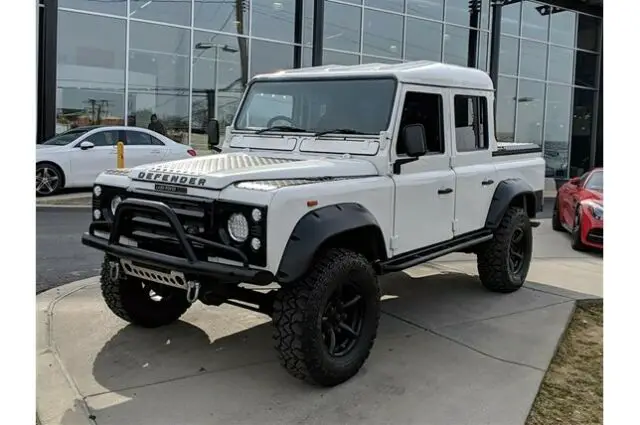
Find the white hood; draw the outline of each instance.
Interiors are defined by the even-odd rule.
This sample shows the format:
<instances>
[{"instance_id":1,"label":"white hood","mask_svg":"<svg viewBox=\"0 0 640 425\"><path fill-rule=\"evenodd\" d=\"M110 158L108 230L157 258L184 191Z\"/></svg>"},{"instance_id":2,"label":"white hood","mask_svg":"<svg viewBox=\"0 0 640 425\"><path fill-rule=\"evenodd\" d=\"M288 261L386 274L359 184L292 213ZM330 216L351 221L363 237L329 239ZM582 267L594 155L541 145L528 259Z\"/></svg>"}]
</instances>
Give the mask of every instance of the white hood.
<instances>
[{"instance_id":1,"label":"white hood","mask_svg":"<svg viewBox=\"0 0 640 425\"><path fill-rule=\"evenodd\" d=\"M355 159L321 158L301 158L283 157L262 153L227 153L137 167L131 171L130 176L133 180L191 186L215 189L222 189L235 182L261 180L300 179L331 177L343 177L372 176L378 174L374 165L366 161Z\"/></svg>"}]
</instances>

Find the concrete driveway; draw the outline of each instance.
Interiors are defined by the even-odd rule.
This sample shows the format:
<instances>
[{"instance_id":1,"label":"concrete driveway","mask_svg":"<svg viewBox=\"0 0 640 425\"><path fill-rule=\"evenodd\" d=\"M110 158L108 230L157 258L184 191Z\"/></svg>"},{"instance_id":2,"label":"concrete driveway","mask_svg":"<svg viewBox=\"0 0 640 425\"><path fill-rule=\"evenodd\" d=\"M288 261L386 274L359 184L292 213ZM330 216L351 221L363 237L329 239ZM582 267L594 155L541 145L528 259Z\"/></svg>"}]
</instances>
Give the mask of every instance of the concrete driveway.
<instances>
[{"instance_id":1,"label":"concrete driveway","mask_svg":"<svg viewBox=\"0 0 640 425\"><path fill-rule=\"evenodd\" d=\"M572 253L563 235L550 232L547 222L536 231L536 258L531 275L533 280L515 294L501 295L486 292L478 281L468 255L451 255L429 266L422 266L381 279L385 294L379 335L371 356L359 374L348 382L332 389L314 388L289 377L277 362L272 346L269 318L229 306L211 307L195 304L178 324L152 330L137 329L115 318L102 303L95 277L61 287L38 295L38 411L43 425L56 424L179 425L226 424L474 424L524 424L540 383L574 307L574 299L602 295L602 259L595 255ZM572 292L577 288L588 289L591 296Z\"/></svg>"}]
</instances>

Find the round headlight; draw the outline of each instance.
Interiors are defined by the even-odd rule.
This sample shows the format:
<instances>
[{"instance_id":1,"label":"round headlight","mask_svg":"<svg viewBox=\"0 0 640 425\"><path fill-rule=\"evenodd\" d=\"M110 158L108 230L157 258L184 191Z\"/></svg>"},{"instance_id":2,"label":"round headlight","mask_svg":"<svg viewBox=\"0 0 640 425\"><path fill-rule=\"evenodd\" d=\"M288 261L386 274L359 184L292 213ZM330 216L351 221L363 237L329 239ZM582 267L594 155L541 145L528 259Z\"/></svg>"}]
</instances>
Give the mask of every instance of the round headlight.
<instances>
[{"instance_id":1,"label":"round headlight","mask_svg":"<svg viewBox=\"0 0 640 425\"><path fill-rule=\"evenodd\" d=\"M251 246L253 250L257 251L259 250L261 246L261 242L260 239L256 238L253 238L251 241Z\"/></svg>"},{"instance_id":2,"label":"round headlight","mask_svg":"<svg viewBox=\"0 0 640 425\"><path fill-rule=\"evenodd\" d=\"M116 195L111 201L111 210L112 214L115 214L116 209L119 204L121 203L122 199L120 196Z\"/></svg>"},{"instance_id":3,"label":"round headlight","mask_svg":"<svg viewBox=\"0 0 640 425\"><path fill-rule=\"evenodd\" d=\"M230 216L228 223L228 228L229 234L232 239L237 242L244 242L247 238L249 234L249 226L247 220L244 215L239 213L235 213Z\"/></svg>"},{"instance_id":4,"label":"round headlight","mask_svg":"<svg viewBox=\"0 0 640 425\"><path fill-rule=\"evenodd\" d=\"M262 212L258 209L257 208L252 210L252 218L255 222L259 222L262 218Z\"/></svg>"},{"instance_id":5,"label":"round headlight","mask_svg":"<svg viewBox=\"0 0 640 425\"><path fill-rule=\"evenodd\" d=\"M99 209L95 209L93 212L93 216L95 220L99 220L101 217L101 211Z\"/></svg>"},{"instance_id":6,"label":"round headlight","mask_svg":"<svg viewBox=\"0 0 640 425\"><path fill-rule=\"evenodd\" d=\"M97 185L93 187L93 192L96 197L99 197L101 195L102 191L101 187Z\"/></svg>"}]
</instances>

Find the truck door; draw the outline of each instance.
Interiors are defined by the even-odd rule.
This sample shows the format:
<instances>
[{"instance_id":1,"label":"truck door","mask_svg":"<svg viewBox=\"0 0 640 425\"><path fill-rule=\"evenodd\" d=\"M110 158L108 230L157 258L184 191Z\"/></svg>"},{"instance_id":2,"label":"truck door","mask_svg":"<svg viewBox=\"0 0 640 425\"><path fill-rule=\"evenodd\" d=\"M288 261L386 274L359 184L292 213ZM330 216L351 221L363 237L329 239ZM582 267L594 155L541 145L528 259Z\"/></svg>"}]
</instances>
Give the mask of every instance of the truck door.
<instances>
[{"instance_id":1,"label":"truck door","mask_svg":"<svg viewBox=\"0 0 640 425\"><path fill-rule=\"evenodd\" d=\"M450 141L450 129L445 119L449 114L449 104L446 100L447 93L444 89L416 86L405 86L401 95L403 107L395 121L400 123L395 130L396 143L391 154L392 161L407 157L402 135L402 127L411 124L420 124L424 125L427 144L427 154L410 163L403 164L400 170L394 170L393 178L395 185L395 213L394 224L395 252L401 253L451 239L453 235L452 222L454 211L454 192L455 176L450 167L451 146Z\"/></svg>"},{"instance_id":2,"label":"truck door","mask_svg":"<svg viewBox=\"0 0 640 425\"><path fill-rule=\"evenodd\" d=\"M490 145L488 99L486 95L481 92L465 91L457 91L451 94L451 103L454 107L454 111L450 118L452 122L454 155L452 159L452 166L455 173L455 204L454 235L458 236L484 227L487 214L497 183L497 173L493 160Z\"/></svg>"}]
</instances>

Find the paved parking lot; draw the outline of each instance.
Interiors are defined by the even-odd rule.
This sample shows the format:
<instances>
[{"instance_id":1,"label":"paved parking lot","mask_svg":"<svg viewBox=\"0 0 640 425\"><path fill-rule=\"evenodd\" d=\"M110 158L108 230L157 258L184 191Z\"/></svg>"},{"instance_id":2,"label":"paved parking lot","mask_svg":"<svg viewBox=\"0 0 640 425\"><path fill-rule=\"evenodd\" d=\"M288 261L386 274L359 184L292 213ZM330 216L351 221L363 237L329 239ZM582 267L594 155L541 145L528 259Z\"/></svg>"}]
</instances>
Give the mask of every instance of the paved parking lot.
<instances>
[{"instance_id":1,"label":"paved parking lot","mask_svg":"<svg viewBox=\"0 0 640 425\"><path fill-rule=\"evenodd\" d=\"M523 424L554 350L573 309L573 299L602 295L602 260L599 256L572 252L564 235L553 233L546 221L537 233L535 256L530 282L522 290L505 296L488 292L479 284L469 255L451 255L431 265L384 277L382 283L385 295L379 335L371 356L360 373L347 383L332 389L313 388L292 378L278 365L271 341L269 318L229 306L207 307L196 303L180 322L162 329L142 330L129 326L112 315L102 303L95 279L83 280L38 295L38 407L43 425L87 423L108 424L200 425L206 423L239 424L464 424ZM573 292L577 287L591 295Z\"/></svg>"}]
</instances>

